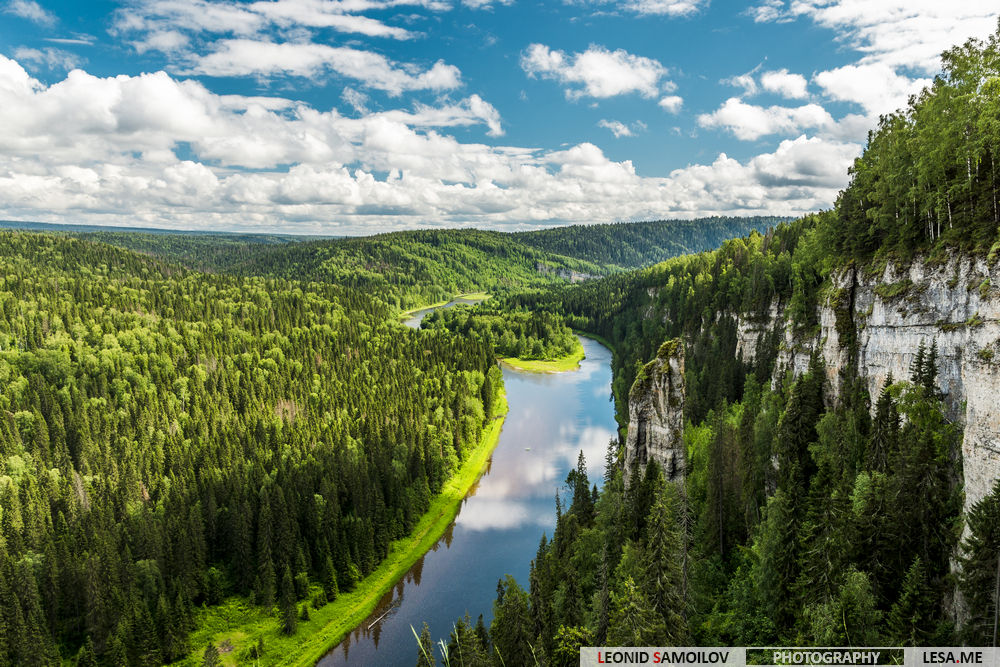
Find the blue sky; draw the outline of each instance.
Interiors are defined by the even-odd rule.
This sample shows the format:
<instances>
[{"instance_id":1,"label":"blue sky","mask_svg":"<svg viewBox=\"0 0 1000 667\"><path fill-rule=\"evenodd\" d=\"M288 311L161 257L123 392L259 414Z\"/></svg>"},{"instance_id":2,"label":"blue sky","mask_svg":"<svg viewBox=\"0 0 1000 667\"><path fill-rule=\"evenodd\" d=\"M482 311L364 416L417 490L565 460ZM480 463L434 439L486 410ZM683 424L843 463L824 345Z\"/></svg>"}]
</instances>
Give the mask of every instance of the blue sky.
<instances>
[{"instance_id":1,"label":"blue sky","mask_svg":"<svg viewBox=\"0 0 1000 667\"><path fill-rule=\"evenodd\" d=\"M469 0L150 0L79 2L0 0L0 218L57 222L314 233L362 233L430 226L476 226L509 230L568 223L728 214L797 214L831 205L878 114L892 111L934 77L941 49L996 29L996 2L920 0L758 0L750 3L715 0L559 0L548 2Z\"/></svg>"}]
</instances>

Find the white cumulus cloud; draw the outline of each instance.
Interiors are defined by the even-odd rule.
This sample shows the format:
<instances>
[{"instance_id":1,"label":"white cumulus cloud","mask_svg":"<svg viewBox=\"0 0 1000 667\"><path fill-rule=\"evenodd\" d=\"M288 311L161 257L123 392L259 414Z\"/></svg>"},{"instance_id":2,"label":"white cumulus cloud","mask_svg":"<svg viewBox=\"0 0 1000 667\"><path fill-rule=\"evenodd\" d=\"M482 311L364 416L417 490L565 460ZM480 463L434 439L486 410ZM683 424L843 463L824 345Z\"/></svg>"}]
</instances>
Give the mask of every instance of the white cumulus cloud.
<instances>
[{"instance_id":1,"label":"white cumulus cloud","mask_svg":"<svg viewBox=\"0 0 1000 667\"><path fill-rule=\"evenodd\" d=\"M669 113L677 114L683 106L683 98L676 95L669 95L662 98L658 103L659 106Z\"/></svg>"},{"instance_id":2,"label":"white cumulus cloud","mask_svg":"<svg viewBox=\"0 0 1000 667\"><path fill-rule=\"evenodd\" d=\"M898 74L890 67L881 63L871 64L849 65L816 74L814 80L831 99L856 103L865 109L869 115L888 113L906 105L909 96L920 91L923 87L930 84L931 80L926 78L912 79L907 76Z\"/></svg>"},{"instance_id":3,"label":"white cumulus cloud","mask_svg":"<svg viewBox=\"0 0 1000 667\"><path fill-rule=\"evenodd\" d=\"M281 43L248 39L230 39L217 42L214 51L198 58L186 72L218 77L255 75L266 77L280 75L290 75L306 77L317 77L328 71L361 81L368 87L384 90L391 95L398 95L407 90L449 90L461 86L461 75L458 68L439 61L426 71L415 73L410 72L377 53L346 47L336 47L313 43Z\"/></svg>"},{"instance_id":4,"label":"white cumulus cloud","mask_svg":"<svg viewBox=\"0 0 1000 667\"><path fill-rule=\"evenodd\" d=\"M808 97L806 78L802 74L791 73L786 69L764 72L760 78L761 85L766 91L778 94L789 99L803 99Z\"/></svg>"},{"instance_id":5,"label":"white cumulus cloud","mask_svg":"<svg viewBox=\"0 0 1000 667\"><path fill-rule=\"evenodd\" d=\"M952 2L935 0L770 0L750 10L758 22L792 20L803 17L834 31L851 47L863 54L861 64L882 64L891 67L912 68L931 75L938 70L940 52L973 37L984 38L996 28L998 8L996 0L963 0Z\"/></svg>"},{"instance_id":6,"label":"white cumulus cloud","mask_svg":"<svg viewBox=\"0 0 1000 667\"><path fill-rule=\"evenodd\" d=\"M521 58L521 67L528 75L558 81L566 86L566 96L571 99L578 99L582 97L605 98L634 93L647 97L655 97L663 87L671 91L675 86L666 78L667 70L658 60L632 54L622 49L611 51L604 47L592 45L585 52L568 54L537 43L529 46Z\"/></svg>"},{"instance_id":7,"label":"white cumulus cloud","mask_svg":"<svg viewBox=\"0 0 1000 667\"><path fill-rule=\"evenodd\" d=\"M828 138L800 138L782 141L775 151L742 162L722 155L710 164L692 165L662 177L641 175L630 160L611 160L596 143L582 142L556 151L462 141L448 134L449 128L478 127L493 137L503 133L499 112L476 94L458 101L346 116L282 98L214 94L200 82L179 80L164 72L131 76L97 77L77 68L57 83L45 84L31 77L18 62L0 57L0 218L195 228L361 233L436 224L502 228L628 218L687 217L721 214L796 214L830 205L861 145Z\"/></svg>"},{"instance_id":8,"label":"white cumulus cloud","mask_svg":"<svg viewBox=\"0 0 1000 667\"><path fill-rule=\"evenodd\" d=\"M765 135L778 134L792 134L807 128L827 128L835 125L832 116L822 107L816 104L809 104L798 107L789 107L775 106L765 107L748 104L737 98L729 98L720 108L710 114L703 114L698 117L698 123L701 127L726 129L740 140L755 140Z\"/></svg>"}]
</instances>

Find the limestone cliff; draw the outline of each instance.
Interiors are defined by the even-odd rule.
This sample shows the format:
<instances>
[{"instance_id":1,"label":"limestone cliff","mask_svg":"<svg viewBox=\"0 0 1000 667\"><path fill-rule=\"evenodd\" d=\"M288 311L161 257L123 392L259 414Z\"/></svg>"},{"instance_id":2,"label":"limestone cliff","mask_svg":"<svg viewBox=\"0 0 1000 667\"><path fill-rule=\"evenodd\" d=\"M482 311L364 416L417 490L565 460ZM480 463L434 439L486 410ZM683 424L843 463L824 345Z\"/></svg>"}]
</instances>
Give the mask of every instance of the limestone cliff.
<instances>
[{"instance_id":1,"label":"limestone cliff","mask_svg":"<svg viewBox=\"0 0 1000 667\"><path fill-rule=\"evenodd\" d=\"M986 494L1000 475L1000 263L991 265L986 258L954 255L945 264L915 261L906 266L891 264L876 272L867 267L846 270L833 275L817 309L818 331L796 334L787 321L784 304L773 302L764 318L737 318L737 353L752 361L765 334L776 331L781 340L775 374L790 368L797 374L806 370L811 352L818 349L824 360L833 397L838 393L841 370L854 360L860 375L867 380L870 396L877 397L890 371L897 380L909 378L910 366L919 346L936 342L938 350L938 385L955 418L964 428L962 454L967 508ZM657 358L642 385L637 381L630 394L626 466L654 458L681 474L684 454L679 439L682 427L683 352L677 352L679 375L666 374L667 361ZM673 395L680 405L666 400Z\"/></svg>"},{"instance_id":2,"label":"limestone cliff","mask_svg":"<svg viewBox=\"0 0 1000 667\"><path fill-rule=\"evenodd\" d=\"M889 264L879 272L850 269L832 276L831 287L818 308L819 330L814 336L796 338L785 325L782 311L774 307L770 326L783 326L784 339L777 367L790 367L798 374L806 369L811 351L818 348L825 362L830 386L836 396L842 367L854 360L861 375L867 380L870 396L877 396L890 372L896 380L909 378L910 366L919 346L936 342L938 350L938 386L956 419L964 426L963 459L967 508L987 493L1000 474L1000 289L1000 266L990 266L986 259L955 255L941 265L918 260L907 266ZM752 355L753 342L745 332L744 349Z\"/></svg>"},{"instance_id":3,"label":"limestone cliff","mask_svg":"<svg viewBox=\"0 0 1000 667\"><path fill-rule=\"evenodd\" d=\"M637 377L630 391L629 402L629 424L625 453L625 480L629 479L635 466L644 466L651 459L659 462L667 479L683 478L685 470L685 453L682 438L684 421L683 416L684 390L684 355L683 346L679 338L662 343L656 358L645 366Z\"/></svg>"}]
</instances>

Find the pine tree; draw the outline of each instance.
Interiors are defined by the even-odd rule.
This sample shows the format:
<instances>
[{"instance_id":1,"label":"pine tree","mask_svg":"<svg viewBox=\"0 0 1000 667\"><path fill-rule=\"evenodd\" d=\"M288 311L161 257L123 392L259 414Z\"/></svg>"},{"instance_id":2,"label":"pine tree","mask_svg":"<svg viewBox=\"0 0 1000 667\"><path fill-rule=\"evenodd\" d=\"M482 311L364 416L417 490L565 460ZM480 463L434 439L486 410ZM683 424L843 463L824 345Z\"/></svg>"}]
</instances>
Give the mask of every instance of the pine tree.
<instances>
[{"instance_id":1,"label":"pine tree","mask_svg":"<svg viewBox=\"0 0 1000 667\"><path fill-rule=\"evenodd\" d=\"M86 641L81 647L78 652L75 661L75 667L98 667L96 652L92 641L89 636Z\"/></svg>"},{"instance_id":2,"label":"pine tree","mask_svg":"<svg viewBox=\"0 0 1000 667\"><path fill-rule=\"evenodd\" d=\"M889 637L892 644L898 646L918 646L927 645L935 615L936 599L933 588L928 583L926 573L920 558L916 557L913 562L904 580L900 596L890 609L888 620Z\"/></svg>"},{"instance_id":3,"label":"pine tree","mask_svg":"<svg viewBox=\"0 0 1000 667\"><path fill-rule=\"evenodd\" d=\"M221 667L220 655L218 650L214 643L209 642L205 649L203 654L202 667Z\"/></svg>"},{"instance_id":4,"label":"pine tree","mask_svg":"<svg viewBox=\"0 0 1000 667\"><path fill-rule=\"evenodd\" d=\"M498 596L494 604L494 617L490 627L490 635L496 652L506 665L522 665L533 664L532 653L532 644L534 636L531 630L531 615L528 595L517 583L512 576L508 575L498 582Z\"/></svg>"},{"instance_id":5,"label":"pine tree","mask_svg":"<svg viewBox=\"0 0 1000 667\"><path fill-rule=\"evenodd\" d=\"M792 595L793 584L799 575L796 549L798 525L792 512L792 508L783 490L779 489L769 501L761 531L754 545L759 558L755 579L768 615L778 628L789 627L796 603Z\"/></svg>"},{"instance_id":6,"label":"pine tree","mask_svg":"<svg viewBox=\"0 0 1000 667\"><path fill-rule=\"evenodd\" d=\"M663 645L667 632L663 619L655 610L647 597L629 575L622 583L620 591L612 594L612 604L607 641L609 646L656 646Z\"/></svg>"},{"instance_id":7,"label":"pine tree","mask_svg":"<svg viewBox=\"0 0 1000 667\"><path fill-rule=\"evenodd\" d=\"M651 604L663 620L665 641L674 646L684 646L688 636L687 625L684 613L687 602L684 598L681 563L683 534L679 522L677 507L681 501L675 486L670 483L659 493L650 516L645 557L645 580L642 587L648 594Z\"/></svg>"},{"instance_id":8,"label":"pine tree","mask_svg":"<svg viewBox=\"0 0 1000 667\"><path fill-rule=\"evenodd\" d=\"M336 571L331 557L327 555L323 562L322 577L321 575L322 583L328 601L332 602L338 597L339 593Z\"/></svg>"},{"instance_id":9,"label":"pine tree","mask_svg":"<svg viewBox=\"0 0 1000 667\"><path fill-rule=\"evenodd\" d=\"M871 471L885 472L889 461L898 448L898 440L900 425L899 415L889 389L892 384L892 374L890 373L876 403L876 414L872 424L872 433L865 461L866 468Z\"/></svg>"},{"instance_id":10,"label":"pine tree","mask_svg":"<svg viewBox=\"0 0 1000 667\"><path fill-rule=\"evenodd\" d=\"M418 649L416 667L435 667L436 661L434 654L434 648L430 631L428 624L424 622L422 630L418 638ZM411 632L413 630L411 625Z\"/></svg>"},{"instance_id":11,"label":"pine tree","mask_svg":"<svg viewBox=\"0 0 1000 667\"><path fill-rule=\"evenodd\" d=\"M983 646L992 646L998 639L997 624L1000 602L1000 505L1000 481L996 481L990 494L978 501L970 510L967 517L969 532L961 547L959 586L964 598L968 619L962 630L964 641L970 645Z\"/></svg>"},{"instance_id":12,"label":"pine tree","mask_svg":"<svg viewBox=\"0 0 1000 667\"><path fill-rule=\"evenodd\" d=\"M923 340L921 340L916 353L911 361L910 370L910 381L915 384L922 385L925 374L925 364L926 348Z\"/></svg>"},{"instance_id":13,"label":"pine tree","mask_svg":"<svg viewBox=\"0 0 1000 667\"><path fill-rule=\"evenodd\" d=\"M282 632L287 635L293 635L296 633L298 620L294 585L290 567L286 565L282 579L280 595L280 606L282 617Z\"/></svg>"}]
</instances>

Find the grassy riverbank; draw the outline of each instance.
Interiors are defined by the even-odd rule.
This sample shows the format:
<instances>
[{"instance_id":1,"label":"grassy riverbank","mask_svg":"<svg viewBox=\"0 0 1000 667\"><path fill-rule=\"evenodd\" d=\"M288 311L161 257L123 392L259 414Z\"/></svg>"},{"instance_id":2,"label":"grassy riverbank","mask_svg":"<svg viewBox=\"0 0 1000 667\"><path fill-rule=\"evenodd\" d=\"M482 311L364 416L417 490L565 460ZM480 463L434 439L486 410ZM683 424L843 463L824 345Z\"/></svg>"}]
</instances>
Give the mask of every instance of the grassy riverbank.
<instances>
[{"instance_id":1,"label":"grassy riverbank","mask_svg":"<svg viewBox=\"0 0 1000 667\"><path fill-rule=\"evenodd\" d=\"M503 358L502 361L509 366L517 370L530 372L551 373L577 370L585 356L584 348L577 338L575 348L570 354L551 360L525 360L517 358Z\"/></svg>"},{"instance_id":2,"label":"grassy riverbank","mask_svg":"<svg viewBox=\"0 0 1000 667\"><path fill-rule=\"evenodd\" d=\"M241 598L230 598L220 605L199 610L196 617L198 629L190 636L192 651L188 658L175 664L189 666L201 665L203 651L210 641L220 648L222 665L231 666L256 663L245 652L263 640L264 653L256 664L310 667L368 617L384 594L434 545L457 515L462 500L481 475L498 442L504 419L508 409L505 395L501 393L494 407L494 414L498 415L485 429L479 444L466 458L458 470L444 485L410 535L393 543L387 556L372 573L360 582L352 592L342 594L333 602L310 612L310 621L300 621L297 633L288 637L279 632L280 621L276 610L269 613Z\"/></svg>"}]
</instances>

